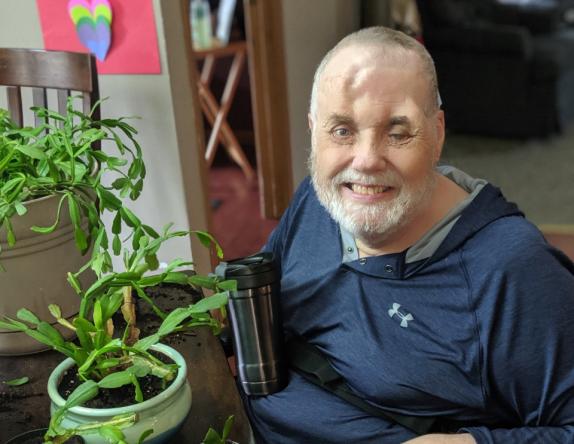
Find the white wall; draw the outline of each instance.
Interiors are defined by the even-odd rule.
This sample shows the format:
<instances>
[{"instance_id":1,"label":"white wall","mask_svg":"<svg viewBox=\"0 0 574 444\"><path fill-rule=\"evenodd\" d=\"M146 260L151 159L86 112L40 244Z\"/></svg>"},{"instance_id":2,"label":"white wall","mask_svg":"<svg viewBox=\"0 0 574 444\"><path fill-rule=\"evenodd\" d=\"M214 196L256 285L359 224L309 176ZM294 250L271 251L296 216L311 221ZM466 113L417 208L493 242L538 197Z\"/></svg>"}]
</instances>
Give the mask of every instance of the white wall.
<instances>
[{"instance_id":1,"label":"white wall","mask_svg":"<svg viewBox=\"0 0 574 444\"><path fill-rule=\"evenodd\" d=\"M161 75L99 75L100 91L101 97L110 97L102 106L102 116L112 117L127 116L138 116L142 118L131 122L139 131L137 139L141 144L148 173L143 192L137 202L126 204L148 224L159 229L168 222L174 222L176 229L188 229L190 225L187 215L171 96L169 75L166 60L165 36L159 0L154 0L154 5L162 71ZM0 7L0 47L18 47L43 48L43 42L35 0L2 0ZM167 261L176 257L191 258L190 244L186 239L173 242L160 251L160 261Z\"/></svg>"},{"instance_id":2,"label":"white wall","mask_svg":"<svg viewBox=\"0 0 574 444\"><path fill-rule=\"evenodd\" d=\"M288 96L293 173L293 182L296 187L307 174L306 162L310 146L310 137L307 120L307 115L313 75L316 68L323 56L343 37L349 33L359 29L360 21L360 2L345 0L282 0Z\"/></svg>"}]
</instances>

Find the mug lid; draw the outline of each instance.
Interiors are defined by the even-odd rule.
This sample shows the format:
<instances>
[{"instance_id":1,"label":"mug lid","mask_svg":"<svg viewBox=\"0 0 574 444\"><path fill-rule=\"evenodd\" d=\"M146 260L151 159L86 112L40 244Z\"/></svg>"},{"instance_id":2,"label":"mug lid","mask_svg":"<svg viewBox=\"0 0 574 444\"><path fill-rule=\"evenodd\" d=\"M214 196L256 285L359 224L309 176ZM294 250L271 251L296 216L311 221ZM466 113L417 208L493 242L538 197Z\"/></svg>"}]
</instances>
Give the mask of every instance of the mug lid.
<instances>
[{"instance_id":1,"label":"mug lid","mask_svg":"<svg viewBox=\"0 0 574 444\"><path fill-rule=\"evenodd\" d=\"M215 274L222 279L233 279L237 281L238 286L238 290L266 285L271 283L276 280L277 276L273 252L261 252L250 256L236 259L226 262L222 262L215 268Z\"/></svg>"}]
</instances>

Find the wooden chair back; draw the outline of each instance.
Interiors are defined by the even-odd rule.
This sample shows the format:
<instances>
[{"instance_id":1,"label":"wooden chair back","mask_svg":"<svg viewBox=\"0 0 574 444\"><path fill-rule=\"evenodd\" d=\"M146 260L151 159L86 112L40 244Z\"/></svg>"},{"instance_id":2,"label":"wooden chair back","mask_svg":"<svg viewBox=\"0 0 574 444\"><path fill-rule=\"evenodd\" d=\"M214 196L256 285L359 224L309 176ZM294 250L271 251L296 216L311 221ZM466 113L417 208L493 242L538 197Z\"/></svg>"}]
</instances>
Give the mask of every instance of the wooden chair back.
<instances>
[{"instance_id":1,"label":"wooden chair back","mask_svg":"<svg viewBox=\"0 0 574 444\"><path fill-rule=\"evenodd\" d=\"M6 87L8 109L13 120L20 126L24 126L23 103L24 91L29 88L32 90L32 102L33 106L48 107L55 110L65 116L67 99L71 95L82 95L82 112L88 113L93 105L99 98L98 80L95 59L93 55L82 53L31 49L0 48L0 85ZM48 90L56 90L57 107L48 106ZM35 116L35 126L40 125L42 120ZM94 118L99 119L99 109L94 112Z\"/></svg>"}]
</instances>

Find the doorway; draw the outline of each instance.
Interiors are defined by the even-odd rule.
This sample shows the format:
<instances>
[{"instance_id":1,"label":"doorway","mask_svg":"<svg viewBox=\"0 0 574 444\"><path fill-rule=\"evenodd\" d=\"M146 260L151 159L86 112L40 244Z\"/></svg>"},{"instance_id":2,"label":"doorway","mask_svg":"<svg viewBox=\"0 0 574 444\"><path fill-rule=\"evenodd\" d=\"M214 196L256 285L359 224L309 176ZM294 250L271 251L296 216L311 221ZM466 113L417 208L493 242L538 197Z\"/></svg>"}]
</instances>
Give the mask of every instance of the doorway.
<instances>
[{"instance_id":1,"label":"doorway","mask_svg":"<svg viewBox=\"0 0 574 444\"><path fill-rule=\"evenodd\" d=\"M237 64L237 55L233 53L209 59L200 54L198 66L202 73L199 80L207 80L210 91L217 102L224 108L226 92L231 92L233 97L226 116L227 127L232 133L225 137L222 131L214 154L208 150L213 147L212 132L217 124L209 113L200 91L200 103L203 109L205 138L208 168L206 176L209 199L208 211L212 214L210 230L222 245L226 260L254 253L262 247L289 202L292 192L292 179L288 116L286 105L286 87L282 38L281 5L279 1L259 2L237 0L230 34L229 47L241 45L246 41L247 55L245 66ZM241 152L239 157L229 150L230 138L234 139ZM209 0L213 16L217 15L220 0ZM230 76L237 73L237 66L241 72L236 78L235 87L227 88ZM257 172L253 176L245 166L245 160ZM211 70L211 75L204 75L206 67ZM278 100L283 95L285 100Z\"/></svg>"}]
</instances>

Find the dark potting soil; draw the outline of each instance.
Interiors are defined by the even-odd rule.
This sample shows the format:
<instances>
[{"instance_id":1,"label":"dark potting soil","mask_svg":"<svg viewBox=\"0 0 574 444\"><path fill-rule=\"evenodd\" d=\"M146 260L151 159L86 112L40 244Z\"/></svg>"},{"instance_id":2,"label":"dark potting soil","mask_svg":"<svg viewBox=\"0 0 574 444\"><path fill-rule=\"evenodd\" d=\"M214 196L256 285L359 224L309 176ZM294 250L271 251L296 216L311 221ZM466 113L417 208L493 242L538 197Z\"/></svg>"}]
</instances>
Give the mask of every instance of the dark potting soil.
<instances>
[{"instance_id":1,"label":"dark potting soil","mask_svg":"<svg viewBox=\"0 0 574 444\"><path fill-rule=\"evenodd\" d=\"M136 403L135 398L135 388L132 383L118 388L110 389L100 388L97 396L83 405L84 407L95 408L110 408L128 406ZM142 392L144 401L150 399L163 391L170 386L173 380L166 383L161 379L151 375L149 375L138 379L139 384ZM83 382L77 375L77 366L73 366L66 371L63 376L58 387L58 391L63 398L67 399L71 392ZM173 362L167 356L154 352L150 352L163 362L168 363Z\"/></svg>"}]
</instances>

